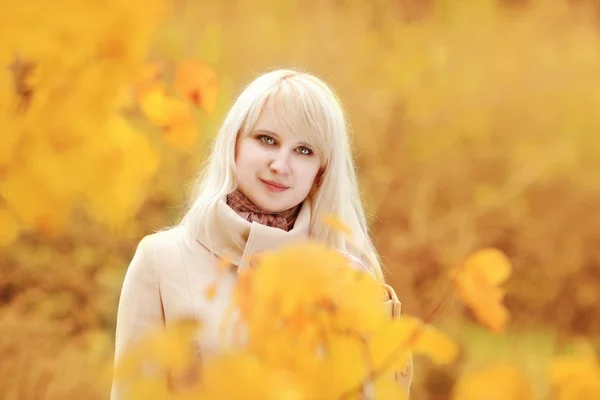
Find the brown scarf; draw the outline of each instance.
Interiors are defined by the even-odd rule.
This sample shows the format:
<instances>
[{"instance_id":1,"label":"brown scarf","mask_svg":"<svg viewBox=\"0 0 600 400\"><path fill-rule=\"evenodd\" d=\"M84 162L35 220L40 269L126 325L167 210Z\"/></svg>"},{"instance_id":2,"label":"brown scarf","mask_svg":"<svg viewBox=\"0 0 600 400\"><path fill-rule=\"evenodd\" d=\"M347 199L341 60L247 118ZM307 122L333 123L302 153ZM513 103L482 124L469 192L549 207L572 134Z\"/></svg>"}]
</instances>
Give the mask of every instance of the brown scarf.
<instances>
[{"instance_id":1,"label":"brown scarf","mask_svg":"<svg viewBox=\"0 0 600 400\"><path fill-rule=\"evenodd\" d=\"M250 222L256 222L271 227L282 229L289 232L293 227L300 210L301 204L290 209L280 212L267 212L257 206L252 202L242 193L238 190L235 191L227 195L226 203L230 207L239 215Z\"/></svg>"}]
</instances>

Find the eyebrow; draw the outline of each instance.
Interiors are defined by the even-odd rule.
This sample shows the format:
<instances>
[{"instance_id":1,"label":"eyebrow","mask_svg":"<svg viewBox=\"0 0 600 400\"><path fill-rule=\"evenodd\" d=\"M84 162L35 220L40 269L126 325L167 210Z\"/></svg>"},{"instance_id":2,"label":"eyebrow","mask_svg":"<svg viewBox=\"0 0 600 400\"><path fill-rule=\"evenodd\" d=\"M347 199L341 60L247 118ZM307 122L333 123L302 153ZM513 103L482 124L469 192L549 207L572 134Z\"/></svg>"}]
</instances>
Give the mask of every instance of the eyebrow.
<instances>
[{"instance_id":1,"label":"eyebrow","mask_svg":"<svg viewBox=\"0 0 600 400\"><path fill-rule=\"evenodd\" d=\"M272 136L277 139L280 139L280 137L277 133L264 129L258 129L253 131L253 132L258 133L263 133ZM310 148L314 147L305 142L298 142L299 145L304 146Z\"/></svg>"}]
</instances>

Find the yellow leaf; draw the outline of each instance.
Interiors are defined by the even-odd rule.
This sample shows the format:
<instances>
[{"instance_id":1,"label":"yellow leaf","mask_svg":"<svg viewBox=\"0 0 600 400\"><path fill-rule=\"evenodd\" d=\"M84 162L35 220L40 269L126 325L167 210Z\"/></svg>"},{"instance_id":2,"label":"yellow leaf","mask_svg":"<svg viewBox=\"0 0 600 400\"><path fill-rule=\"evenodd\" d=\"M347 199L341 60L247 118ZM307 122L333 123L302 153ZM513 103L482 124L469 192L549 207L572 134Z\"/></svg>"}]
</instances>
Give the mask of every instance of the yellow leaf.
<instances>
[{"instance_id":1,"label":"yellow leaf","mask_svg":"<svg viewBox=\"0 0 600 400\"><path fill-rule=\"evenodd\" d=\"M173 114L171 114L170 119L164 129L163 136L166 142L181 150L190 152L194 150L193 146L198 136L198 127L196 126L189 109L186 107L173 109Z\"/></svg>"},{"instance_id":2,"label":"yellow leaf","mask_svg":"<svg viewBox=\"0 0 600 400\"><path fill-rule=\"evenodd\" d=\"M202 60L187 60L182 62L177 66L175 80L175 88L181 97L187 100L208 112L214 112L218 96L219 88L217 73Z\"/></svg>"},{"instance_id":3,"label":"yellow leaf","mask_svg":"<svg viewBox=\"0 0 600 400\"><path fill-rule=\"evenodd\" d=\"M487 249L476 253L468 258L462 268L457 268L451 271L452 278L456 286L459 295L481 323L493 331L497 332L502 330L509 321L509 313L502 303L504 291L496 285L506 280L510 274L510 264L504 255L497 250Z\"/></svg>"},{"instance_id":4,"label":"yellow leaf","mask_svg":"<svg viewBox=\"0 0 600 400\"><path fill-rule=\"evenodd\" d=\"M151 89L156 86L159 80L164 73L165 67L164 63L160 62L154 62L144 65L141 69L140 74L137 80L134 90L136 97L139 101L140 97L138 97L147 90Z\"/></svg>"},{"instance_id":5,"label":"yellow leaf","mask_svg":"<svg viewBox=\"0 0 600 400\"><path fill-rule=\"evenodd\" d=\"M163 85L156 84L149 87L140 94L139 101L141 111L149 121L162 127L166 125L170 118L170 114L169 103L171 100L167 95Z\"/></svg>"},{"instance_id":6,"label":"yellow leaf","mask_svg":"<svg viewBox=\"0 0 600 400\"><path fill-rule=\"evenodd\" d=\"M479 273L483 275L489 283L497 285L507 280L511 272L511 266L510 262L504 253L496 249L491 248L489 249L482 249L469 256L466 260L463 267L465 270Z\"/></svg>"},{"instance_id":7,"label":"yellow leaf","mask_svg":"<svg viewBox=\"0 0 600 400\"><path fill-rule=\"evenodd\" d=\"M402 368L407 361L409 352L426 355L439 364L447 364L453 361L458 353L458 345L444 334L432 326L425 324L416 318L408 316L401 316L383 327L371 341L369 345L375 363L379 368L385 363L386 371L398 370Z\"/></svg>"},{"instance_id":8,"label":"yellow leaf","mask_svg":"<svg viewBox=\"0 0 600 400\"><path fill-rule=\"evenodd\" d=\"M307 398L302 390L291 377L283 371L274 370L250 353L242 351L234 354L225 354L220 357L207 361L202 374L203 383L197 397L200 400L213 400L254 398L264 400L303 400ZM231 376L235 376L235 384L231 380Z\"/></svg>"},{"instance_id":9,"label":"yellow leaf","mask_svg":"<svg viewBox=\"0 0 600 400\"><path fill-rule=\"evenodd\" d=\"M335 399L355 387L367 377L371 368L371 361L369 355L367 346L356 338L349 335L337 336L325 346L323 361L314 372L317 376L312 376L307 371L304 375L314 378L310 383L312 395L308 398L319 398L319 397Z\"/></svg>"},{"instance_id":10,"label":"yellow leaf","mask_svg":"<svg viewBox=\"0 0 600 400\"><path fill-rule=\"evenodd\" d=\"M385 399L404 400L408 399L406 395L407 391L402 384L397 381L394 374L390 374L392 375L386 376L382 379L378 379L374 384L375 399Z\"/></svg>"},{"instance_id":11,"label":"yellow leaf","mask_svg":"<svg viewBox=\"0 0 600 400\"><path fill-rule=\"evenodd\" d=\"M146 379L136 381L129 387L124 396L124 400L159 400L168 399L171 392L167 382L161 379Z\"/></svg>"},{"instance_id":12,"label":"yellow leaf","mask_svg":"<svg viewBox=\"0 0 600 400\"><path fill-rule=\"evenodd\" d=\"M533 399L532 389L529 383L524 377L521 372L511 365L502 364L492 366L484 369L465 373L461 376L453 391L452 400L529 400Z\"/></svg>"},{"instance_id":13,"label":"yellow leaf","mask_svg":"<svg viewBox=\"0 0 600 400\"><path fill-rule=\"evenodd\" d=\"M163 129L163 136L166 141L175 147L182 150L193 150L192 146L198 136L198 128L195 122L191 107L188 103L182 101L167 95L163 86L156 84L143 92L140 96L140 107L144 115L153 123Z\"/></svg>"},{"instance_id":14,"label":"yellow leaf","mask_svg":"<svg viewBox=\"0 0 600 400\"><path fill-rule=\"evenodd\" d=\"M359 332L371 331L387 318L382 305L382 287L365 272L351 269L345 256L319 243L308 242L290 246L274 252L263 252L258 260L249 284L239 286L236 295L238 304L252 304L254 310L264 310L266 314L254 312L250 325L263 323L258 318L266 317L275 307L280 316L285 318L293 314L301 307L309 307L313 305L322 311L325 304L330 304L330 312L335 312L338 324L342 328L351 327Z\"/></svg>"},{"instance_id":15,"label":"yellow leaf","mask_svg":"<svg viewBox=\"0 0 600 400\"><path fill-rule=\"evenodd\" d=\"M186 371L198 356L197 351L193 344L193 340L198 334L201 325L199 321L188 319L180 319L165 329L160 329L152 332L131 347L118 362L115 369L115 379L130 382L147 378L158 371L170 371L176 374ZM151 375L147 375L149 371Z\"/></svg>"},{"instance_id":16,"label":"yellow leaf","mask_svg":"<svg viewBox=\"0 0 600 400\"><path fill-rule=\"evenodd\" d=\"M437 329L429 325L428 325L423 328L422 334L418 336L412 348L412 352L416 354L423 354L428 356L435 362L439 364L448 364L455 360L455 359L458 354L458 344Z\"/></svg>"},{"instance_id":17,"label":"yellow leaf","mask_svg":"<svg viewBox=\"0 0 600 400\"><path fill-rule=\"evenodd\" d=\"M323 218L323 222L328 225L333 229L338 231L341 232L347 236L350 236L352 233L350 229L345 223L335 216L333 215L327 215Z\"/></svg>"},{"instance_id":18,"label":"yellow leaf","mask_svg":"<svg viewBox=\"0 0 600 400\"><path fill-rule=\"evenodd\" d=\"M576 399L589 400L600 398L600 366L593 351L586 353L556 357L550 364L548 368L548 373L556 394L556 400L562 400Z\"/></svg>"}]
</instances>

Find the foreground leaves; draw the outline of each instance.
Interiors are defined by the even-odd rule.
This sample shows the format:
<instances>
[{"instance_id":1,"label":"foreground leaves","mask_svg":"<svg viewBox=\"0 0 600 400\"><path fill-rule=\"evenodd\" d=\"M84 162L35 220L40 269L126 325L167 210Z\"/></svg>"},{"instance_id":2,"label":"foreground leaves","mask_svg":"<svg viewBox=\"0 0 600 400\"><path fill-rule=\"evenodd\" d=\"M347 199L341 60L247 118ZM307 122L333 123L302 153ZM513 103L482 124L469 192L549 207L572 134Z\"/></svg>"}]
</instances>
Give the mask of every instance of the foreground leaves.
<instances>
[{"instance_id":1,"label":"foreground leaves","mask_svg":"<svg viewBox=\"0 0 600 400\"><path fill-rule=\"evenodd\" d=\"M463 374L460 378L454 391L452 400L532 400L533 396L531 386L521 371L511 365L505 364L499 364L487 367L483 369Z\"/></svg>"},{"instance_id":2,"label":"foreground leaves","mask_svg":"<svg viewBox=\"0 0 600 400\"><path fill-rule=\"evenodd\" d=\"M219 349L214 348L200 356L199 367L192 372L181 395L202 399L242 398L281 399L316 399L403 398L407 390L394 378L395 372L404 366L410 353L427 355L439 363L450 363L457 355L457 345L441 332L413 317L391 318L383 304L387 297L386 290L367 273L354 269L343 255L320 244L308 242L291 246L275 252L265 252L255 259L252 268L242 270L237 284L232 294L233 306L239 316L238 321L231 317L236 312L229 312L223 321L224 337L234 337ZM133 379L133 393L146 393L148 382L122 372L119 377ZM172 368L182 360L162 359L162 364ZM170 349L170 345L154 342L155 349ZM131 364L140 358L128 358L126 371L132 371ZM232 375L237 376L235 385L230 384Z\"/></svg>"},{"instance_id":3,"label":"foreground leaves","mask_svg":"<svg viewBox=\"0 0 600 400\"><path fill-rule=\"evenodd\" d=\"M557 357L552 361L548 368L549 376L556 393L556 400L566 400L573 399L590 400L600 398L600 365L597 357L592 348L589 347L584 349L579 349L576 354Z\"/></svg>"}]
</instances>

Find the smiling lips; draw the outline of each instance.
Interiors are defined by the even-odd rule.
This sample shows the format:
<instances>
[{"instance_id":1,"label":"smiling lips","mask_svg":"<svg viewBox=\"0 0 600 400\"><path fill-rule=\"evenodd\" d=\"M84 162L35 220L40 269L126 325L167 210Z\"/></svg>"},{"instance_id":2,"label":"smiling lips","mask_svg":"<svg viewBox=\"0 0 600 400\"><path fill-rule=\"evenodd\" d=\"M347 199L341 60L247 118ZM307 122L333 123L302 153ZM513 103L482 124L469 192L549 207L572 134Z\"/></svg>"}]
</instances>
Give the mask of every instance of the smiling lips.
<instances>
[{"instance_id":1,"label":"smiling lips","mask_svg":"<svg viewBox=\"0 0 600 400\"><path fill-rule=\"evenodd\" d=\"M278 183L273 181L265 180L261 180L267 189L272 192L282 192L288 189L289 187Z\"/></svg>"}]
</instances>

